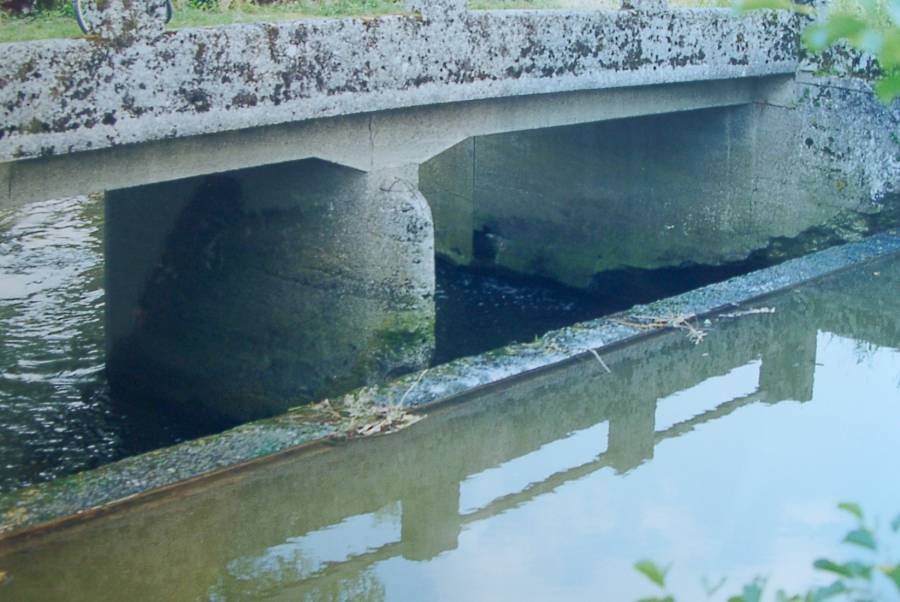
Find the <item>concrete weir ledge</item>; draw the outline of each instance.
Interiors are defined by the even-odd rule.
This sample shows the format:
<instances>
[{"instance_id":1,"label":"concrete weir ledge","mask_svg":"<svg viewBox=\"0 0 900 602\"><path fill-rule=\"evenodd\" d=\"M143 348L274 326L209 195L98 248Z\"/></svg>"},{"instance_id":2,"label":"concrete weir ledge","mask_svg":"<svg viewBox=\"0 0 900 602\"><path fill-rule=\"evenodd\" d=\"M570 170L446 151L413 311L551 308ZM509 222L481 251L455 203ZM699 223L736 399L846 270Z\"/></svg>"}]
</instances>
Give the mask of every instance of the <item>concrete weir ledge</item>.
<instances>
[{"instance_id":1,"label":"concrete weir ledge","mask_svg":"<svg viewBox=\"0 0 900 602\"><path fill-rule=\"evenodd\" d=\"M646 305L639 305L620 313L549 332L534 342L509 346L472 357L468 357L399 378L387 384L358 389L333 402L336 407L359 399L378 408L397 404L420 415L425 410L537 370L549 369L566 361L594 361L594 353L615 365L616 356L631 348L625 345L666 330L642 330L622 323L637 316L691 316L714 320L717 313L757 302L763 298L855 266L900 253L900 230L891 230L860 241L834 247ZM121 460L100 468L0 496L0 542L10 543L32 534L112 512L142 502L159 499L203 482L230 477L259 463L347 438L347 422L329 419L306 406L274 418L248 423L224 432Z\"/></svg>"}]
</instances>

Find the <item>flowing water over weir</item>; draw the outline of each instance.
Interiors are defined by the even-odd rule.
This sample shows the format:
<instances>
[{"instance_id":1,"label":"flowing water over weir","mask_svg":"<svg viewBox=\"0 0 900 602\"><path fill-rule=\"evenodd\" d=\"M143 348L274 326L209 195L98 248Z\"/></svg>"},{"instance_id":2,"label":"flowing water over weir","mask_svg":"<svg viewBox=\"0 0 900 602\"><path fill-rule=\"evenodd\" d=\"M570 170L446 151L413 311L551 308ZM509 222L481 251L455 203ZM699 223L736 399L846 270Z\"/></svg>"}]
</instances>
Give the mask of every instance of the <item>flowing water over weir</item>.
<instances>
[{"instance_id":1,"label":"flowing water over weir","mask_svg":"<svg viewBox=\"0 0 900 602\"><path fill-rule=\"evenodd\" d=\"M608 373L592 357L563 364L469 396L464 402L433 409L425 420L391 436L353 440L260 465L251 470L61 529L0 545L0 568L8 577L0 592L16 600L118 600L125 591L133 600L636 600L656 593L630 566L646 556L673 566L668 583L681 599L705 599L700 582L728 576L727 594L758 575L768 575L770 588L800 589L814 582L812 559L834 556L850 522L833 509L838 501L854 500L885 521L896 514L900 488L885 461L900 455L900 259L895 255L758 302L755 311L721 316L704 325L708 336L696 346L680 330L605 352Z\"/></svg>"},{"instance_id":2,"label":"flowing water over weir","mask_svg":"<svg viewBox=\"0 0 900 602\"><path fill-rule=\"evenodd\" d=\"M0 215L0 459L0 492L90 468L124 457L220 430L230 425L219 421L199 421L158 405L150 406L112 397L104 376L103 307L103 200L91 197L73 197L28 205L16 212ZM723 269L695 270L690 279L666 279L641 285L639 278L626 275L609 287L617 293L603 297L592 296L547 281L471 271L438 261L436 364L481 352L516 341L527 341L549 330L605 314L744 271L758 264Z\"/></svg>"}]
</instances>

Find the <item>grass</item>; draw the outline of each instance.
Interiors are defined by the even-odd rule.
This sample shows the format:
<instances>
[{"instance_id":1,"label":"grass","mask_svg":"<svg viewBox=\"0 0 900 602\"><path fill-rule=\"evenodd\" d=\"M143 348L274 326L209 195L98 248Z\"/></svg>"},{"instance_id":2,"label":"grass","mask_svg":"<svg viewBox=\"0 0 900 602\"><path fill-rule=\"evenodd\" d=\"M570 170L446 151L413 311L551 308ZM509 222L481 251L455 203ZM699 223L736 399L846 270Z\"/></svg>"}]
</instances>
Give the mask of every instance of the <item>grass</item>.
<instances>
[{"instance_id":1,"label":"grass","mask_svg":"<svg viewBox=\"0 0 900 602\"><path fill-rule=\"evenodd\" d=\"M54 12L55 13L41 13L34 16L22 17L10 17L0 12L0 43L40 39L67 38L77 37L82 34L73 17Z\"/></svg>"},{"instance_id":2,"label":"grass","mask_svg":"<svg viewBox=\"0 0 900 602\"><path fill-rule=\"evenodd\" d=\"M174 29L193 27L206 27L237 23L260 22L274 22L307 18L358 16L373 16L404 13L403 0L294 0L259 6L250 0L219 0L218 5L210 8L201 8L185 0L176 0L174 16L168 27ZM24 17L12 17L0 12L0 43L57 38L76 38L82 35L66 3L66 8ZM598 9L617 10L621 0L469 0L469 7L476 10L495 9ZM672 7L715 7L730 6L730 0L670 0Z\"/></svg>"},{"instance_id":3,"label":"grass","mask_svg":"<svg viewBox=\"0 0 900 602\"><path fill-rule=\"evenodd\" d=\"M404 13L403 0L302 0L264 5L260 5L244 0L220 0L218 7L200 8L187 2L176 2L173 19L168 25L169 29L213 26L238 23L259 22L273 22L309 18L353 16L373 16ZM0 43L7 42L59 38L74 38L83 35L67 7L58 11L39 13L33 16L13 17L0 13Z\"/></svg>"},{"instance_id":4,"label":"grass","mask_svg":"<svg viewBox=\"0 0 900 602\"><path fill-rule=\"evenodd\" d=\"M176 5L176 11L168 27L173 28L213 26L217 25L263 21L280 21L316 17L371 16L390 14L403 14L404 8L402 0L302 0L264 5L260 5L244 0L220 0L217 7L207 9L199 8L186 2Z\"/></svg>"}]
</instances>

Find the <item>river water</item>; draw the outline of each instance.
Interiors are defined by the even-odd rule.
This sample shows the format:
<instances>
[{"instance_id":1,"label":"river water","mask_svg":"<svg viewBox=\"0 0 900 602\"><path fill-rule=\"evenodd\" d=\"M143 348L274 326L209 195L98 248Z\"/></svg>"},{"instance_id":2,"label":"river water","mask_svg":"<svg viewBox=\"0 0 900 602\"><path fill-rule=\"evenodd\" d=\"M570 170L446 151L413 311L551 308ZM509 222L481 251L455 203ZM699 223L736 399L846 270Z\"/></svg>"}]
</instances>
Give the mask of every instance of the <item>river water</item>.
<instances>
[{"instance_id":1,"label":"river water","mask_svg":"<svg viewBox=\"0 0 900 602\"><path fill-rule=\"evenodd\" d=\"M228 428L229 424L215 420L199 422L160 404L153 407L111 397L104 375L103 204L100 198L76 197L38 203L0 215L0 492L84 470L127 456ZM605 313L605 303L547 282L535 283L462 271L447 264L439 264L437 361L445 361L518 340L527 340L550 329Z\"/></svg>"},{"instance_id":2,"label":"river water","mask_svg":"<svg viewBox=\"0 0 900 602\"><path fill-rule=\"evenodd\" d=\"M162 411L146 410L111 399L104 376L103 293L103 205L98 198L77 197L31 204L18 211L0 214L0 491L70 473L193 436L204 430L199 425L188 423Z\"/></svg>"},{"instance_id":3,"label":"river water","mask_svg":"<svg viewBox=\"0 0 900 602\"><path fill-rule=\"evenodd\" d=\"M696 346L677 331L608 353L609 374L592 359L553 368L432 412L426 419L396 434L338 444L316 453L272 462L233 478L0 549L0 568L6 575L0 598L26 601L129 600L635 600L658 593L631 565L643 557L671 567L668 581L680 600L704 600L702 581L728 580L712 599L723 599L755 576L767 576L770 586L795 590L831 580L812 571L812 561L823 556L846 558L855 552L838 542L854 523L836 504L855 500L884 527L900 510L900 487L894 465L900 449L900 262L895 258L852 270L766 301L762 313L714 321L705 340ZM895 600L885 588L876 594L878 600Z\"/></svg>"},{"instance_id":4,"label":"river water","mask_svg":"<svg viewBox=\"0 0 900 602\"><path fill-rule=\"evenodd\" d=\"M202 421L175 413L163 404L147 405L111 397L104 375L103 206L101 198L74 197L27 205L19 210L0 214L0 492L91 468L123 457L225 429L230 424L216 420ZM554 328L595 317L731 275L736 269L714 270L652 285L617 282L615 297L588 296L549 282L463 270L442 262L438 264L436 364L484 351L515 341L525 341Z\"/></svg>"}]
</instances>

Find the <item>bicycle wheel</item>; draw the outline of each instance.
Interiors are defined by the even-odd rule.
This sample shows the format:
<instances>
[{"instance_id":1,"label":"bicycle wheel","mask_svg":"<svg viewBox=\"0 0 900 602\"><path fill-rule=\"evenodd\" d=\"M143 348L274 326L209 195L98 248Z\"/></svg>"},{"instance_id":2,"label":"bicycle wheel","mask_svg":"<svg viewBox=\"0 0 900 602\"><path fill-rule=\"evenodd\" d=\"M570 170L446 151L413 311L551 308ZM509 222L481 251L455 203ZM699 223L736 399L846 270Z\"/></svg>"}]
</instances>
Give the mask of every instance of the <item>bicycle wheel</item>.
<instances>
[{"instance_id":1,"label":"bicycle wheel","mask_svg":"<svg viewBox=\"0 0 900 602\"><path fill-rule=\"evenodd\" d=\"M89 30L84 20L84 17L82 13L81 0L72 0L72 5L74 16L79 27L84 34L90 34ZM166 9L165 23L169 23L173 17L174 11L172 0L166 0L165 10Z\"/></svg>"},{"instance_id":2,"label":"bicycle wheel","mask_svg":"<svg viewBox=\"0 0 900 602\"><path fill-rule=\"evenodd\" d=\"M72 6L75 18L78 25L81 30L85 34L90 33L84 21L84 20L81 8L81 4L80 0L72 0Z\"/></svg>"}]
</instances>

